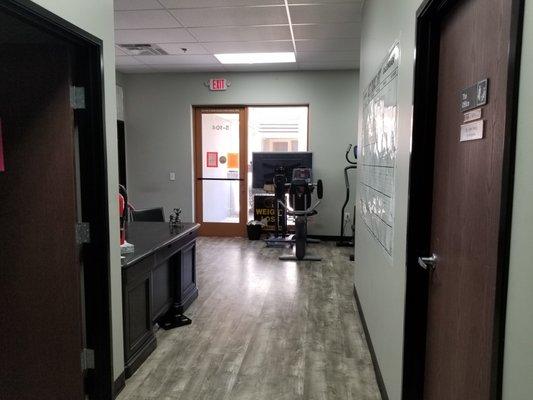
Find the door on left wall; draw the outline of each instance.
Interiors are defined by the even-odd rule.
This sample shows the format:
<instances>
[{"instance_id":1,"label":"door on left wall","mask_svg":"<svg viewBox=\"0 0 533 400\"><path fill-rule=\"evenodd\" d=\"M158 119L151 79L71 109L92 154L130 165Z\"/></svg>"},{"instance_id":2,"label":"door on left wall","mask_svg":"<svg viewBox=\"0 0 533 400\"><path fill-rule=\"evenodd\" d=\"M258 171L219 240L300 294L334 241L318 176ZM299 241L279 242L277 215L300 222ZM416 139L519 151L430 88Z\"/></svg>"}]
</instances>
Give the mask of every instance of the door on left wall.
<instances>
[{"instance_id":1,"label":"door on left wall","mask_svg":"<svg viewBox=\"0 0 533 400\"><path fill-rule=\"evenodd\" d=\"M0 66L0 116L3 163L0 173L0 318L3 327L0 336L0 399L62 399L75 400L84 398L84 374L80 357L84 345L82 297L82 267L81 248L77 241L76 228L80 213L76 121L70 94L73 77L73 49L65 42L25 24L0 10L0 23L18 42L5 36L0 43L2 58Z\"/></svg>"},{"instance_id":2,"label":"door on left wall","mask_svg":"<svg viewBox=\"0 0 533 400\"><path fill-rule=\"evenodd\" d=\"M247 171L246 108L203 108L197 107L195 111L194 139L195 149L195 212L196 222L201 223L200 234L206 236L242 236L246 235L247 209L247 185L246 181Z\"/></svg>"}]
</instances>

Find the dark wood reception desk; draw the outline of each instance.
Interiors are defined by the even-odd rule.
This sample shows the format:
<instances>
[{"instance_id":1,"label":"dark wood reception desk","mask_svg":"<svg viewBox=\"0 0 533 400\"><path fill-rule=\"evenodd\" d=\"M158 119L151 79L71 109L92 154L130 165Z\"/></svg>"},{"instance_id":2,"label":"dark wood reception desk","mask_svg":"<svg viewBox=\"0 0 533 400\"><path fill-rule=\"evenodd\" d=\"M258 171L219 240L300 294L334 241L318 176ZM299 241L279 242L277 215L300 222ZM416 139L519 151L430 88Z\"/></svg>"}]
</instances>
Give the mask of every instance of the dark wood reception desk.
<instances>
[{"instance_id":1,"label":"dark wood reception desk","mask_svg":"<svg viewBox=\"0 0 533 400\"><path fill-rule=\"evenodd\" d=\"M127 255L122 261L122 282L123 304L125 371L126 377L130 377L156 347L156 341L153 328L156 321L172 309L178 313L184 312L198 296L198 289L196 285L196 268L195 261L196 241L199 225L192 223L183 223L181 228L171 231L167 222L133 222L129 224L127 241L135 246L135 252Z\"/></svg>"}]
</instances>

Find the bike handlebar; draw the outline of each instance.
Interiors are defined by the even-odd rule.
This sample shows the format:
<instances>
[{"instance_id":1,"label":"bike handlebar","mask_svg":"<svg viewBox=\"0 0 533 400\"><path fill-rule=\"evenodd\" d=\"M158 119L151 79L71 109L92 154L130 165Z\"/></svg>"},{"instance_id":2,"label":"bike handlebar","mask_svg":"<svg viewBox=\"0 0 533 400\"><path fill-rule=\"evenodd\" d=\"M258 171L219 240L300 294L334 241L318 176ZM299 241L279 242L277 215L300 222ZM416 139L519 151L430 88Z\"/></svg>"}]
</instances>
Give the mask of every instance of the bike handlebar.
<instances>
[{"instance_id":1,"label":"bike handlebar","mask_svg":"<svg viewBox=\"0 0 533 400\"><path fill-rule=\"evenodd\" d=\"M316 210L316 208L320 205L321 201L322 200L317 201L313 206L305 210L298 211L294 210L289 210L289 209L282 201L278 200L279 205L283 206L286 210L293 214L297 216L304 216L309 214Z\"/></svg>"},{"instance_id":2,"label":"bike handlebar","mask_svg":"<svg viewBox=\"0 0 533 400\"><path fill-rule=\"evenodd\" d=\"M357 160L355 161L350 160L349 156L351 148L354 147L350 143L345 154L345 158L349 164L353 165L357 165Z\"/></svg>"}]
</instances>

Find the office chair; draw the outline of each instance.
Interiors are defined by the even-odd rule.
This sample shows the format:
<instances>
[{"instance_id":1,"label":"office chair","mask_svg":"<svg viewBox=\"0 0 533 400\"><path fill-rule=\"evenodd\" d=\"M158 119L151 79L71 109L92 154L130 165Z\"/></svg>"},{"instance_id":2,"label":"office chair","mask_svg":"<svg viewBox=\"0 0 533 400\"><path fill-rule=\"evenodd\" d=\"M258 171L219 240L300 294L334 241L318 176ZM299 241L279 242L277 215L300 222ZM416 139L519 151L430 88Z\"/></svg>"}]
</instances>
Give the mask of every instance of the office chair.
<instances>
[{"instance_id":1,"label":"office chair","mask_svg":"<svg viewBox=\"0 0 533 400\"><path fill-rule=\"evenodd\" d=\"M137 210L132 210L131 215L132 221L139 222L139 221L144 222L165 222L164 211L163 207L159 207L157 208L153 208Z\"/></svg>"}]
</instances>

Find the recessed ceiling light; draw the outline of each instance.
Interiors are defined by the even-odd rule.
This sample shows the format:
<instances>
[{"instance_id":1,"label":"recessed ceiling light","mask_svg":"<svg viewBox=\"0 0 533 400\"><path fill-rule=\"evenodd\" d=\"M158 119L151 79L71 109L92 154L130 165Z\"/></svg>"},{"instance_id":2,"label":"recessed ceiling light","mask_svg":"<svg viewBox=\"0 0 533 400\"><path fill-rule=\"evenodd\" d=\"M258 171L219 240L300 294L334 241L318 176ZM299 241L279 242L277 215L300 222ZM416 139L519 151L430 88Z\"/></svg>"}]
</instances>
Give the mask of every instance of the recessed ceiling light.
<instances>
[{"instance_id":1,"label":"recessed ceiling light","mask_svg":"<svg viewBox=\"0 0 533 400\"><path fill-rule=\"evenodd\" d=\"M273 53L235 53L215 54L214 56L223 64L258 64L281 63L294 63L296 60L294 52L277 52Z\"/></svg>"}]
</instances>

